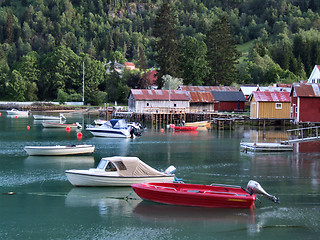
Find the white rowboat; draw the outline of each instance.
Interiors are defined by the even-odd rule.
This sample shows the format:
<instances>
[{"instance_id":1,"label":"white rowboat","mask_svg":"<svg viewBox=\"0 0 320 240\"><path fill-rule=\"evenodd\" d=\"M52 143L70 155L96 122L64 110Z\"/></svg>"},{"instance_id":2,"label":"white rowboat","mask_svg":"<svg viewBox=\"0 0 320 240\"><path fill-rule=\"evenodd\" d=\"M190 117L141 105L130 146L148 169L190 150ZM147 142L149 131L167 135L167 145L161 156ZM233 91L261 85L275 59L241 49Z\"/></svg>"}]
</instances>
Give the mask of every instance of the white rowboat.
<instances>
[{"instance_id":1,"label":"white rowboat","mask_svg":"<svg viewBox=\"0 0 320 240\"><path fill-rule=\"evenodd\" d=\"M37 155L41 155L45 156L45 155L49 156L49 155L53 156L70 155L90 154L94 152L95 146L93 145L89 145L83 144L85 145L80 145L60 146L61 145L53 146L25 146L24 149L27 153L27 154L32 156Z\"/></svg>"}]
</instances>

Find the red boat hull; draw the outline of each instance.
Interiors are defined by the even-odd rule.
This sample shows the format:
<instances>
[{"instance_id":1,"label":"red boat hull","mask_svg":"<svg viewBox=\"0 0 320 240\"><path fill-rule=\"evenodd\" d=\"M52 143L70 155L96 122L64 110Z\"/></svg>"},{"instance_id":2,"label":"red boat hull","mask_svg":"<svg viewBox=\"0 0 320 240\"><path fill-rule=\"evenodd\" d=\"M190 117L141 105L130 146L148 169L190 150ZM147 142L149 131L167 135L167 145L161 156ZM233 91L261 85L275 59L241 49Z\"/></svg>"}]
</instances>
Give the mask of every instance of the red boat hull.
<instances>
[{"instance_id":1,"label":"red boat hull","mask_svg":"<svg viewBox=\"0 0 320 240\"><path fill-rule=\"evenodd\" d=\"M193 131L197 130L198 126L173 126L174 130L177 131Z\"/></svg>"},{"instance_id":2,"label":"red boat hull","mask_svg":"<svg viewBox=\"0 0 320 240\"><path fill-rule=\"evenodd\" d=\"M141 184L133 184L132 187L138 196L145 200L153 201L159 203L175 205L215 208L251 208L257 196L248 194L245 190L239 187L231 187L226 185L214 186L193 184L173 183L145 183Z\"/></svg>"}]
</instances>

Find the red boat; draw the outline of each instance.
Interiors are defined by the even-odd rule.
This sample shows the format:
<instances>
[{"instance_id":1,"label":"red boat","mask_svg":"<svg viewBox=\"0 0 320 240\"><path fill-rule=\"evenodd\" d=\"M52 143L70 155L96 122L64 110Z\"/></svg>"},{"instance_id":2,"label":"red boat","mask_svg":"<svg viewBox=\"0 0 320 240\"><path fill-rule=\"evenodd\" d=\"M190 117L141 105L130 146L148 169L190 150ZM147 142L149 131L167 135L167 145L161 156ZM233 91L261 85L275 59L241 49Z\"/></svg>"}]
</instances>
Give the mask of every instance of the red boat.
<instances>
[{"instance_id":1,"label":"red boat","mask_svg":"<svg viewBox=\"0 0 320 240\"><path fill-rule=\"evenodd\" d=\"M217 208L252 208L257 194L261 194L273 201L279 204L279 199L274 196L270 195L263 190L259 183L254 181L250 181L246 189L238 186L218 184L206 185L193 184L175 183L149 183L133 184L132 187L138 196L145 200L153 201L159 203L175 205L190 206Z\"/></svg>"},{"instance_id":2,"label":"red boat","mask_svg":"<svg viewBox=\"0 0 320 240\"><path fill-rule=\"evenodd\" d=\"M198 127L199 126L172 126L172 128L176 131L196 131Z\"/></svg>"}]
</instances>

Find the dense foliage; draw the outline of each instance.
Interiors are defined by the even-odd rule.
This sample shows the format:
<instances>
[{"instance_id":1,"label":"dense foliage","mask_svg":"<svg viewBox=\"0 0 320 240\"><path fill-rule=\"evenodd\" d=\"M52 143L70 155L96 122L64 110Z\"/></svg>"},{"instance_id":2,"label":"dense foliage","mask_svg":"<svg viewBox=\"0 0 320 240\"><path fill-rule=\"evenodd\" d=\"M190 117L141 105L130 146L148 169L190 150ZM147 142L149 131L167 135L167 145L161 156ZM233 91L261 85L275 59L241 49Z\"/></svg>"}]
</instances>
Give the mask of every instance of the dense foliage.
<instances>
[{"instance_id":1,"label":"dense foliage","mask_svg":"<svg viewBox=\"0 0 320 240\"><path fill-rule=\"evenodd\" d=\"M307 78L315 64L320 64L320 15L320 1L316 0L198 0L135 0L99 0L95 1L81 0L24 0L20 1L0 0L0 100L59 100L82 101L82 67L84 62L85 70L85 101L94 104L117 101L125 103L130 87L145 87L146 83L141 80L141 75L147 68L160 67L160 77L167 74L177 78L183 78L184 84L203 85L223 84L221 85L252 83L267 84L277 82L291 82ZM131 61L141 70L136 72L125 72L121 76L115 71L108 69L109 63ZM240 59L235 47L236 43L242 54Z\"/></svg>"}]
</instances>

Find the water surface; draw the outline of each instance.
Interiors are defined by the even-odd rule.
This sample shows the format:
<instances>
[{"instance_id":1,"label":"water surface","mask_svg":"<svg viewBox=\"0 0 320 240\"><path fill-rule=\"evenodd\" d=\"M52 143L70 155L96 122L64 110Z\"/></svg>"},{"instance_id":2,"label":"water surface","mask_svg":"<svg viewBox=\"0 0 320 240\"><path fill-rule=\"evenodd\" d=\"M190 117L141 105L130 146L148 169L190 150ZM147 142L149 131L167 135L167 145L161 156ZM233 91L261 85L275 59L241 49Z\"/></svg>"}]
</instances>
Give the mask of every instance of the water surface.
<instances>
[{"instance_id":1,"label":"water surface","mask_svg":"<svg viewBox=\"0 0 320 240\"><path fill-rule=\"evenodd\" d=\"M82 130L83 138L78 141L75 129L69 133L62 129L43 129L40 123L30 118L9 118L3 111L0 120L0 239L7 239L272 239L288 238L295 239L317 239L320 233L320 146L318 142L296 146L294 152L286 153L253 154L240 152L239 145L241 141L278 141L286 136L285 131L281 129L251 129L247 127L240 127L233 131L201 131L189 133L175 133L166 129L162 132L149 126L139 139L110 139L93 137L89 132ZM263 198L256 202L256 208L251 210L227 209L210 209L163 205L142 201L132 192L131 188L75 188L68 182L64 173L65 169L85 169L96 167L101 157L116 156L136 156L158 170L163 170L173 164L177 169L176 174L187 183L209 184L214 182L245 186L250 179L256 180L270 193L280 197L281 203L277 205ZM22 150L25 145L66 145L79 143L93 144L97 147L93 155L62 157L44 157L29 156ZM94 117L78 115L66 115L68 122L90 123ZM128 196L132 199L125 201L124 197Z\"/></svg>"}]
</instances>

